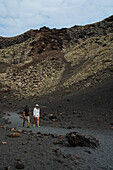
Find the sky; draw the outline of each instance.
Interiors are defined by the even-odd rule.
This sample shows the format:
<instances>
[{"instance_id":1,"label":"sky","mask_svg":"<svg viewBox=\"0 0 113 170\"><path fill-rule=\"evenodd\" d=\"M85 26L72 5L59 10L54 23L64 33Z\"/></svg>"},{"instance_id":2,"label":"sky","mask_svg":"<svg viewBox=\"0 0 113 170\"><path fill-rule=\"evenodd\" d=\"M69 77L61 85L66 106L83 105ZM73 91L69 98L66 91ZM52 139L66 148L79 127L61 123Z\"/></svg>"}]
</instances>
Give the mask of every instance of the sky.
<instances>
[{"instance_id":1,"label":"sky","mask_svg":"<svg viewBox=\"0 0 113 170\"><path fill-rule=\"evenodd\" d=\"M0 36L2 36L9 37L18 35L27 31L31 29L39 29L44 26L46 26L50 28L67 28L71 27L75 25L85 25L100 21L112 15L113 15L113 0L0 0Z\"/></svg>"}]
</instances>

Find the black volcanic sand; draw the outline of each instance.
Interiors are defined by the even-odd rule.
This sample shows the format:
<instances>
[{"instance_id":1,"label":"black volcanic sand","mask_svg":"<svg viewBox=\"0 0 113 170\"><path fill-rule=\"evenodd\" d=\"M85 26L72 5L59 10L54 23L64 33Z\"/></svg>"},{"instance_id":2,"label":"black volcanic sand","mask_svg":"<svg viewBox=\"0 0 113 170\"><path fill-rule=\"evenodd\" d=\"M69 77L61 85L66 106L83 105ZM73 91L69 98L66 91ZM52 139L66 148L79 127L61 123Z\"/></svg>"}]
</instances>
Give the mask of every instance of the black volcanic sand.
<instances>
[{"instance_id":1,"label":"black volcanic sand","mask_svg":"<svg viewBox=\"0 0 113 170\"><path fill-rule=\"evenodd\" d=\"M30 107L30 109L31 113L36 103L40 104L41 112L41 117L42 125L47 126L53 126L67 128L75 127L76 128L101 129L106 130L112 129L111 128L113 124L113 79L111 79L99 85L94 88L89 88L85 90L81 91L77 91L73 88L75 87L68 89L70 90L65 90L57 91L57 93L53 93L52 95L48 95L43 97L34 97L27 100L28 99L23 99L17 100L13 96L13 98L7 94L1 94L0 96L1 104L0 102L0 107L2 112L6 111L11 112L9 111L14 111L22 112L26 104ZM54 122L49 119L49 114L53 114L58 119ZM66 93L69 91L69 94Z\"/></svg>"},{"instance_id":2,"label":"black volcanic sand","mask_svg":"<svg viewBox=\"0 0 113 170\"><path fill-rule=\"evenodd\" d=\"M26 170L30 169L43 169L47 170L52 169L93 170L113 170L113 146L112 144L113 138L113 80L112 79L108 81L99 85L94 88L90 88L87 90L75 92L74 87L70 89L69 93L65 90L59 91L56 93L54 93L50 96L45 96L41 98L35 98L31 100L27 100L23 99L19 101L12 98L6 94L1 94L0 98L1 102L0 107L2 112L10 112L11 116L8 118L12 121L11 125L6 126L11 127L18 129L29 130L31 132L21 133L21 138L11 138L8 136L11 131L7 130L5 125L4 128L0 128L0 168L1 170L9 166L11 170L15 169L17 162L20 161L24 164ZM100 148L94 149L89 148L85 147L71 147L65 144L59 144L59 135L64 135L70 131L80 132L91 135L95 137L99 140L100 144ZM21 116L16 113L22 111L25 104L28 104L31 111L36 103L39 103L41 110L41 116L40 120L41 126L40 128L35 127L34 129L32 126L32 118L31 121L30 130L26 127L22 129L22 121ZM60 149L60 154L56 155L56 149ZM3 145L1 141L6 141L8 145ZM4 99L3 96L7 96ZM0 121L3 119L1 117ZM50 118L53 116L53 119Z\"/></svg>"},{"instance_id":3,"label":"black volcanic sand","mask_svg":"<svg viewBox=\"0 0 113 170\"><path fill-rule=\"evenodd\" d=\"M0 109L2 112L6 111L10 112L11 111L15 111L22 112L26 104L30 107L31 113L36 103L40 105L41 110L42 124L48 126L54 126L67 128L68 127L82 128L95 129L104 129L108 130L112 127L113 121L113 79L104 82L96 86L95 87L95 88L91 87L85 90L80 91L76 91L72 86L69 90L63 89L52 94L53 95L48 95L41 97L32 97L29 99L21 99L19 100L15 98L10 94L4 93L5 94L0 94ZM49 121L48 116L49 114L54 114L57 118L57 122Z\"/></svg>"},{"instance_id":4,"label":"black volcanic sand","mask_svg":"<svg viewBox=\"0 0 113 170\"><path fill-rule=\"evenodd\" d=\"M21 115L17 115L15 112L11 112L9 116L5 117L5 119L10 118L12 123L8 125L4 125L4 128L0 128L0 152L1 150L0 157L0 168L1 170L9 166L11 170L15 170L16 165L18 161L22 162L25 167L24 169L28 170L41 169L39 170L45 169L49 170L50 169L69 169L76 170L74 169L86 170L90 169L103 170L103 169L108 170L113 170L113 147L112 143L113 139L113 131L109 130L97 130L83 129L79 129L75 128L71 129L52 127L41 126L40 128L32 126L32 121L30 125L30 129L27 128L27 122L24 128L22 126L23 119L22 121ZM86 147L70 147L65 139L64 143L60 142L59 134L64 136L71 131L80 132L87 134L92 135L98 139L100 144L100 148L93 149ZM17 138L13 138L9 137L9 134L12 133L9 129L13 127L15 131L19 129L23 130L21 137ZM7 144L3 146L2 142L7 142ZM58 150L58 155L56 151L56 150Z\"/></svg>"}]
</instances>

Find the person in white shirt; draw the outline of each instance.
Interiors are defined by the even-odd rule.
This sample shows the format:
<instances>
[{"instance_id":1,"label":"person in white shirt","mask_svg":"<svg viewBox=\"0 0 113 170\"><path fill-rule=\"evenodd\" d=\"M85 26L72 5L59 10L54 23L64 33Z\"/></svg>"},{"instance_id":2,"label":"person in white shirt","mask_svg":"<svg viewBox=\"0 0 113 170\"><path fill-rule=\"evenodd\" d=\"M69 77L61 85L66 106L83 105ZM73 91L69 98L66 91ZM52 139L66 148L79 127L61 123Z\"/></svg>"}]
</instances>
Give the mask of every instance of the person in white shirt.
<instances>
[{"instance_id":1,"label":"person in white shirt","mask_svg":"<svg viewBox=\"0 0 113 170\"><path fill-rule=\"evenodd\" d=\"M40 111L39 105L37 103L36 106L33 111L33 115L34 119L33 125L35 128L35 121L37 118L37 126L40 127L39 124Z\"/></svg>"}]
</instances>

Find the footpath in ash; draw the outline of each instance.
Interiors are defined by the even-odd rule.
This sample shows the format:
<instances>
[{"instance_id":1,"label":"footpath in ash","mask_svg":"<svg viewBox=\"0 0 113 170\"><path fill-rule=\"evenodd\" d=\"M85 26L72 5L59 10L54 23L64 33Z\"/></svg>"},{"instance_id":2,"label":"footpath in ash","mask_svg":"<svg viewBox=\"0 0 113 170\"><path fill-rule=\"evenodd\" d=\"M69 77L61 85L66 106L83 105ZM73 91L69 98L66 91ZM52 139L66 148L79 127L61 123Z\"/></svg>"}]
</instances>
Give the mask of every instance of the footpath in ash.
<instances>
[{"instance_id":1,"label":"footpath in ash","mask_svg":"<svg viewBox=\"0 0 113 170\"><path fill-rule=\"evenodd\" d=\"M86 149L86 147L74 147L74 149L71 147L61 148L65 150L66 148L66 152L69 153L71 152L71 154L78 153L82 155L83 158L83 154L84 156L84 160L87 162L91 161L89 162L92 164L92 168L96 168L98 169L104 167L102 168L113 170L113 151L112 153L113 147L113 143L112 145L113 137L113 131L111 130L101 130L81 129L77 128L69 129L53 127L45 126L40 126L40 128L36 127L33 127L32 123L30 124L30 128L28 129L26 123L26 127L23 128L22 125L23 119L19 118L22 117L15 112L10 112L8 117L11 121L11 124L8 126L10 127L18 129L32 131L37 133L39 132L43 134L48 134L61 135L65 135L70 132L78 132L94 136L95 137L99 140L100 146L100 148L93 150L95 149L90 149L91 151L91 155L88 156L84 155L84 152Z\"/></svg>"}]
</instances>

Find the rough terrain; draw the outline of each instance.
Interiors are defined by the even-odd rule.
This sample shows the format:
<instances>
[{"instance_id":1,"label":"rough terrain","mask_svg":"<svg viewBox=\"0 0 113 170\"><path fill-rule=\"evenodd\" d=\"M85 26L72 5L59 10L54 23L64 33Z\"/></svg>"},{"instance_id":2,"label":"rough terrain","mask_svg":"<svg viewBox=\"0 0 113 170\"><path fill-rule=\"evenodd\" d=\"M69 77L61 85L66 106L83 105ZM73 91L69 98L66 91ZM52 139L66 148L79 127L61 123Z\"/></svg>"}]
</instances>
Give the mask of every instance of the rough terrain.
<instances>
[{"instance_id":1,"label":"rough terrain","mask_svg":"<svg viewBox=\"0 0 113 170\"><path fill-rule=\"evenodd\" d=\"M8 168L12 170L17 168L22 167L27 170L29 169L33 170L37 168L40 169L44 169L48 170L51 168L52 170L57 168L61 170L65 169L76 170L90 170L94 169L101 170L105 169L106 170L113 170L113 157L112 148L113 150L112 141L113 131L109 130L92 130L76 128L69 129L54 127L47 126L43 126L43 121L40 128L36 127L34 128L30 123L30 129L27 128L27 122L24 129L22 126L22 122L21 115L17 115L17 113L12 112L4 119L10 118L12 124L7 124L3 126L0 126L1 141L0 146L1 153L0 156L0 169L2 170ZM65 137L66 133L73 132L79 132L96 137L97 140L99 140L99 147L95 148L83 147L77 146L79 147L71 147ZM18 131L21 136L19 137L8 137L12 133L17 133Z\"/></svg>"},{"instance_id":2,"label":"rough terrain","mask_svg":"<svg viewBox=\"0 0 113 170\"><path fill-rule=\"evenodd\" d=\"M59 30L55 29L51 29L44 27L39 30L31 30L19 36L8 38L4 37L0 37L0 119L0 166L1 170L10 168L12 170L19 166L24 167L24 169L52 169L93 170L113 170L112 150L113 122L113 40L113 16L112 16L100 22L84 26L75 26L71 28L64 28ZM72 132L79 132L94 136L99 140L100 148L95 149L84 147L71 147L65 143L59 142L59 138L63 138L67 132ZM31 115L31 122L30 129L22 128L22 119L19 118L17 114L22 112L26 104L29 106ZM32 111L36 103L38 103L41 109L41 115L40 120L41 128L39 129L32 127ZM22 130L20 138L10 138L9 134L14 132L19 129ZM5 120L2 116L3 113L10 113L9 120Z\"/></svg>"},{"instance_id":3,"label":"rough terrain","mask_svg":"<svg viewBox=\"0 0 113 170\"><path fill-rule=\"evenodd\" d=\"M0 86L1 92L6 92L11 94L18 99L23 98L33 98L54 92L60 89L65 89L74 86L74 88L80 90L87 87L92 86L103 81L112 77L113 73L113 47L112 49L113 41L113 16L112 16L102 21L94 24L83 26L75 26L71 28L67 29L68 28L58 30L56 29L51 29L44 27L39 30L31 30L23 34L16 37L8 38L1 37L0 40L1 44L0 49Z\"/></svg>"}]
</instances>

